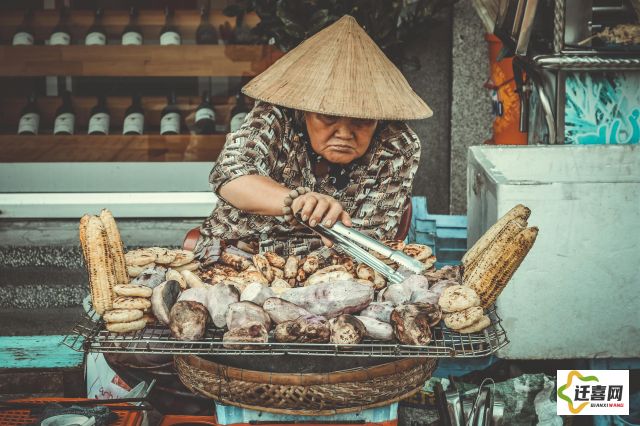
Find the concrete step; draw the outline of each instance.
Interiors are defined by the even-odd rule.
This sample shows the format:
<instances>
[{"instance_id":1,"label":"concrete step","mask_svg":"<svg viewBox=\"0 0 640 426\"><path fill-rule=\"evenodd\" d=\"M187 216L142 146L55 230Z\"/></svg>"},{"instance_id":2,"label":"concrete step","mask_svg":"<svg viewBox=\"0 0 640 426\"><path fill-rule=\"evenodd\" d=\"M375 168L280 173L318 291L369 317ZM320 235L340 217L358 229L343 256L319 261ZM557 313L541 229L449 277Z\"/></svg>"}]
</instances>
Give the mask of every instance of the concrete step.
<instances>
[{"instance_id":1,"label":"concrete step","mask_svg":"<svg viewBox=\"0 0 640 426\"><path fill-rule=\"evenodd\" d=\"M0 246L26 247L39 246L50 246L79 247L78 225L80 217L76 219L51 219L47 220L25 219L0 219ZM168 246L176 247L181 246L184 237L189 230L201 224L202 220L174 218L164 219L139 219L121 218L115 217L121 234L122 240L126 246Z\"/></svg>"},{"instance_id":2,"label":"concrete step","mask_svg":"<svg viewBox=\"0 0 640 426\"><path fill-rule=\"evenodd\" d=\"M51 245L49 246L0 246L0 266L7 268L30 266L43 267L45 266L63 268L79 269L84 268L80 246L59 246Z\"/></svg>"},{"instance_id":3,"label":"concrete step","mask_svg":"<svg viewBox=\"0 0 640 426\"><path fill-rule=\"evenodd\" d=\"M89 293L86 272L83 267L29 266L7 267L3 265L0 269L0 309L12 308L27 309L57 308L79 306L82 300Z\"/></svg>"},{"instance_id":4,"label":"concrete step","mask_svg":"<svg viewBox=\"0 0 640 426\"><path fill-rule=\"evenodd\" d=\"M72 306L70 307L64 307L28 309L6 308L0 309L0 336L19 336L54 335L64 335L69 334L75 325L84 315L82 306Z\"/></svg>"}]
</instances>

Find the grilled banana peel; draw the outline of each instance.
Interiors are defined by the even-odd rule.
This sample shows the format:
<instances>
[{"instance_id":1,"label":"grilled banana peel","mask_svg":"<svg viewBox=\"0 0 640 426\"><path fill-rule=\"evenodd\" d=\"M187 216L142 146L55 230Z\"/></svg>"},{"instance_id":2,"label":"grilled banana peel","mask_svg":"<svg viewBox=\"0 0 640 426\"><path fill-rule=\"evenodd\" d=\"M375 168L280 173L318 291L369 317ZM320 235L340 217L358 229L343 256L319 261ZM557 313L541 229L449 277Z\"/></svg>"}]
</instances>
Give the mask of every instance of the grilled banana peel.
<instances>
[{"instance_id":1,"label":"grilled banana peel","mask_svg":"<svg viewBox=\"0 0 640 426\"><path fill-rule=\"evenodd\" d=\"M538 233L538 227L530 227L522 230L509 240L502 239L491 244L484 252L471 272L464 271L463 283L473 289L481 299L481 307L486 308L491 306L509 281L528 253L535 241Z\"/></svg>"},{"instance_id":2,"label":"grilled banana peel","mask_svg":"<svg viewBox=\"0 0 640 426\"><path fill-rule=\"evenodd\" d=\"M526 227L528 219L531 213L530 209L521 204L518 204L509 211L484 233L480 239L466 252L462 259L462 264L466 270L472 269L479 260L482 255L495 240L505 231L505 227L513 220L520 220L523 226Z\"/></svg>"}]
</instances>

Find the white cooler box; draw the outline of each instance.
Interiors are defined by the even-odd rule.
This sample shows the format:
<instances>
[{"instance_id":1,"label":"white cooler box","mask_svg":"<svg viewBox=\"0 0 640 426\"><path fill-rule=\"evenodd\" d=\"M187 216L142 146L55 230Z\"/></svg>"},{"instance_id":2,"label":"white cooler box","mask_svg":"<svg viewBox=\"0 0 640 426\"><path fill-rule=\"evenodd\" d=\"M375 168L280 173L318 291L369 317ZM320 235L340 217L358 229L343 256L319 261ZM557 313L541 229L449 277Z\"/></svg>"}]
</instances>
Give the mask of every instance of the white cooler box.
<instances>
[{"instance_id":1,"label":"white cooler box","mask_svg":"<svg viewBox=\"0 0 640 426\"><path fill-rule=\"evenodd\" d=\"M620 358L640 357L640 145L617 146L527 146L515 147L477 146L470 148L467 176L468 216L468 246L472 245L486 229L515 204L523 203L532 209L529 225L539 226L540 231L535 245L497 301L498 311L511 343L498 352L498 357L512 359Z\"/></svg>"}]
</instances>

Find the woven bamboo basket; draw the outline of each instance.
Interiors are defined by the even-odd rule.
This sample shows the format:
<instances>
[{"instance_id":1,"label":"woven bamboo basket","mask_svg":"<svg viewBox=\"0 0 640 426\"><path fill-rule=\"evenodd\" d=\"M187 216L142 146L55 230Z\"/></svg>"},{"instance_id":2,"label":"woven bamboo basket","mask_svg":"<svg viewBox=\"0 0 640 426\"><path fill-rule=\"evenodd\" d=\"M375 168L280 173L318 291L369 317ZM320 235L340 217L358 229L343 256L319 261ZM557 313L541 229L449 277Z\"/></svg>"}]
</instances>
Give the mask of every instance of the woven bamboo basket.
<instances>
[{"instance_id":1,"label":"woven bamboo basket","mask_svg":"<svg viewBox=\"0 0 640 426\"><path fill-rule=\"evenodd\" d=\"M219 402L244 408L279 414L315 415L313 416L355 412L365 409L387 405L410 396L417 392L430 377L436 366L436 360L431 358L417 358L403 359L370 367L322 373L278 373L257 371L231 367L191 355L175 356L174 361L180 380L193 392L210 398Z\"/></svg>"}]
</instances>

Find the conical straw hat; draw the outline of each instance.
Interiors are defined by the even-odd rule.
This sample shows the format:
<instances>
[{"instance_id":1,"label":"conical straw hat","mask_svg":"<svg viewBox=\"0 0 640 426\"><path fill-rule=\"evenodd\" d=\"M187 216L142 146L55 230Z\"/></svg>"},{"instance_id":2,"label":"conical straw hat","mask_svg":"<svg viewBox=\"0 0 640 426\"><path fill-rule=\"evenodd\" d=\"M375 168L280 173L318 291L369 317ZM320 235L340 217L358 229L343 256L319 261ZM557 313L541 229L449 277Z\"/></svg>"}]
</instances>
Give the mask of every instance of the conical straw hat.
<instances>
[{"instance_id":1,"label":"conical straw hat","mask_svg":"<svg viewBox=\"0 0 640 426\"><path fill-rule=\"evenodd\" d=\"M432 111L426 104L411 88L402 74L351 16L345 15L335 23L314 35L286 54L260 75L251 80L242 90L247 96L282 106L307 111L346 117L387 120L405 120L426 118L432 116Z\"/></svg>"}]
</instances>

